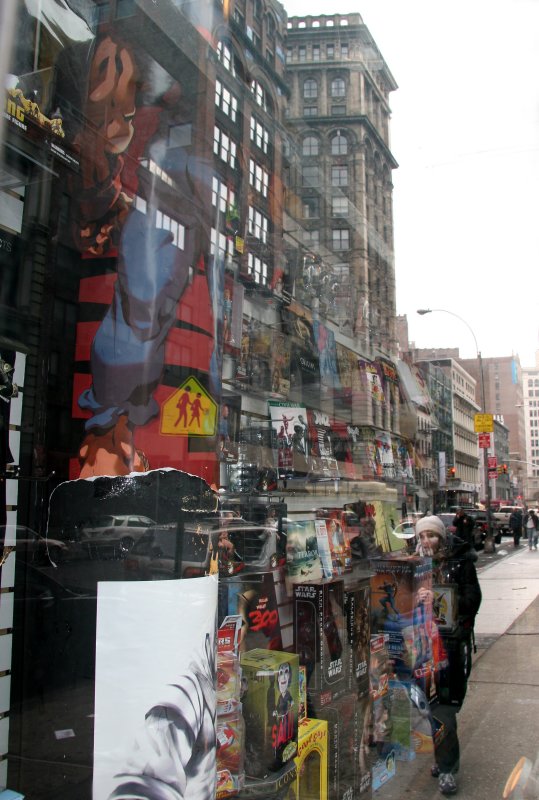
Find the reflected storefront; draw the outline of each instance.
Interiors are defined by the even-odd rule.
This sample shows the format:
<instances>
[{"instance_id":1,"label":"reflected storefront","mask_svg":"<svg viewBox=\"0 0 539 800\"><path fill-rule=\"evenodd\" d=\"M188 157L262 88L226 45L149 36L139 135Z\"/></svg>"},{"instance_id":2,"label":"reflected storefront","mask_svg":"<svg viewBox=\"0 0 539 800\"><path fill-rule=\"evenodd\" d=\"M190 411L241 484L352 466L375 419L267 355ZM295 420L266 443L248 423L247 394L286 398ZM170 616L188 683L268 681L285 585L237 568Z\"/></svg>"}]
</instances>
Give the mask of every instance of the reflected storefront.
<instances>
[{"instance_id":1,"label":"reflected storefront","mask_svg":"<svg viewBox=\"0 0 539 800\"><path fill-rule=\"evenodd\" d=\"M436 482L431 461L427 482L397 364L394 275L388 99L396 84L378 49L377 70L366 69L360 14L330 15L311 29L340 27L339 54L328 37L319 46L276 0L110 0L68 0L48 3L15 3L15 32L5 84L0 199L0 289L2 554L0 608L0 785L35 800L76 799L262 797L283 800L367 797L392 778L400 760L432 751L432 730L421 730L421 703L435 700L436 654L424 643L436 621L432 607L416 598L432 581L430 558L415 556L407 534L411 512L428 511Z\"/></svg>"}]
</instances>

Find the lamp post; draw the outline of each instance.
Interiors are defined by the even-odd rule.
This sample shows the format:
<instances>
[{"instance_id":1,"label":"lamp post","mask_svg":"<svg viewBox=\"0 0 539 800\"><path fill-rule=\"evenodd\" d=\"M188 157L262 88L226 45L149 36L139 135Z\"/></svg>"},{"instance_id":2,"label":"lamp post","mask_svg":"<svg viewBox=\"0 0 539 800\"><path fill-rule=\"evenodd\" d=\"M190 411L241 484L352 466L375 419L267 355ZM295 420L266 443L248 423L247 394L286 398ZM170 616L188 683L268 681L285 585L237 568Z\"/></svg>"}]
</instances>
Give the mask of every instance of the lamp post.
<instances>
[{"instance_id":1,"label":"lamp post","mask_svg":"<svg viewBox=\"0 0 539 800\"><path fill-rule=\"evenodd\" d=\"M490 482L488 476L488 449L483 447L483 466L485 485L485 508L487 519L487 533L485 543L485 552L494 552L495 548L491 517L491 491ZM444 309L418 309L417 312L420 316L435 312L440 312L448 314L460 320L469 330L473 338L476 350L478 364L480 377L481 397L481 411L486 414L486 405L484 375L481 353L479 349L477 339L473 330L466 320L454 312Z\"/></svg>"}]
</instances>

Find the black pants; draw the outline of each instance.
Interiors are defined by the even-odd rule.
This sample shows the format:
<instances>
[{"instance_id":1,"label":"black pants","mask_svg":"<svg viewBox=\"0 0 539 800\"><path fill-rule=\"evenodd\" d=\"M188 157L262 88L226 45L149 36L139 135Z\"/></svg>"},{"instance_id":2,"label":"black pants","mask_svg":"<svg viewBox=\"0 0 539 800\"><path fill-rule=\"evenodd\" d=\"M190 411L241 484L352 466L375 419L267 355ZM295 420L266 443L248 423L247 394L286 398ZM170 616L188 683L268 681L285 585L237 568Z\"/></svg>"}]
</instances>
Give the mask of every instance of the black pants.
<instances>
[{"instance_id":1,"label":"black pants","mask_svg":"<svg viewBox=\"0 0 539 800\"><path fill-rule=\"evenodd\" d=\"M443 723L444 729L443 735L439 743L435 744L435 761L441 773L457 773L459 768L460 750L457 732L457 720L456 715L460 709L460 705L448 705L437 703L432 707L432 714L439 722Z\"/></svg>"}]
</instances>

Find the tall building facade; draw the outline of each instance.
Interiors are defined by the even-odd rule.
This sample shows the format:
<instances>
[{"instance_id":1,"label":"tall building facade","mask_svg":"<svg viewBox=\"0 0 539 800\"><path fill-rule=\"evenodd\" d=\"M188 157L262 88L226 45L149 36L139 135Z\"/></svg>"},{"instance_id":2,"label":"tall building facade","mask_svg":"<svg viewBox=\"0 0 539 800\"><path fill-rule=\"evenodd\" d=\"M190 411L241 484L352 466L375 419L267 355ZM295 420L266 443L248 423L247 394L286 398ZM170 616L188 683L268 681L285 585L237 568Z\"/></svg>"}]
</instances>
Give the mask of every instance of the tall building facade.
<instances>
[{"instance_id":1,"label":"tall building facade","mask_svg":"<svg viewBox=\"0 0 539 800\"><path fill-rule=\"evenodd\" d=\"M526 462L524 466L525 479L523 483L524 498L531 505L536 505L539 500L539 357L536 353L536 366L522 368L522 400L525 429L526 451L524 458Z\"/></svg>"}]
</instances>

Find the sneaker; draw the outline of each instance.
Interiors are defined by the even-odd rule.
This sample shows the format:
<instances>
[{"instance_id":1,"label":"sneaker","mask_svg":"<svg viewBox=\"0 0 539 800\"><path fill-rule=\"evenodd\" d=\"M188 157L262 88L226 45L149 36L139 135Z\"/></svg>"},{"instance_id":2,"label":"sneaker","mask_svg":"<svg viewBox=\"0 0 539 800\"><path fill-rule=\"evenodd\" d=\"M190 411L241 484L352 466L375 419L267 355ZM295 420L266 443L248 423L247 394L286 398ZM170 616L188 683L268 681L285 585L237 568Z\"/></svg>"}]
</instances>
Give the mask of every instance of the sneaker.
<instances>
[{"instance_id":1,"label":"sneaker","mask_svg":"<svg viewBox=\"0 0 539 800\"><path fill-rule=\"evenodd\" d=\"M440 775L440 769L436 763L434 763L431 767L431 776L437 779Z\"/></svg>"},{"instance_id":2,"label":"sneaker","mask_svg":"<svg viewBox=\"0 0 539 800\"><path fill-rule=\"evenodd\" d=\"M457 793L457 784L454 775L451 773L440 773L439 778L439 790L442 794L447 795L451 795Z\"/></svg>"}]
</instances>

